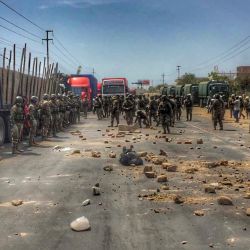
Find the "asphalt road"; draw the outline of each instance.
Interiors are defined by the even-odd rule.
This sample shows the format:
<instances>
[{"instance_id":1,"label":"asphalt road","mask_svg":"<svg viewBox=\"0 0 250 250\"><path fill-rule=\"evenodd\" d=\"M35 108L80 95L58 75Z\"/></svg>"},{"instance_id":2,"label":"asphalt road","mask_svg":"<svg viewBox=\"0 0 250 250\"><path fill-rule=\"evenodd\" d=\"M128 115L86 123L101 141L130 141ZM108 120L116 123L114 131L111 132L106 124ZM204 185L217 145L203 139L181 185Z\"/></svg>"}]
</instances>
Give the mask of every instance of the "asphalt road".
<instances>
[{"instance_id":1,"label":"asphalt road","mask_svg":"<svg viewBox=\"0 0 250 250\"><path fill-rule=\"evenodd\" d=\"M0 249L21 249L26 250L33 249L88 249L92 250L107 249L117 250L126 249L173 249L177 250L186 249L198 250L211 249L229 249L246 250L250 249L250 217L246 216L245 209L250 206L250 200L242 198L250 188L250 180L249 165L242 167L241 163L250 161L250 137L247 132L233 127L229 124L225 124L225 131L213 131L210 120L200 116L195 116L193 122L180 121L167 137L171 142L166 142L165 138L154 138L159 135L158 130L144 129L138 134L127 135L126 138L111 138L108 133L117 133L116 129L106 133L108 120L98 121L92 116L62 133L58 134L58 138L53 138L41 143L39 147L30 148L24 145L24 153L13 157L7 144L0 152L0 220ZM112 149L119 156L121 149L117 144L129 146L133 144L136 151L145 151L159 154L160 149L167 151L169 161L177 164L180 168L186 164L192 166L202 161L227 160L236 162L234 167L199 170L193 174L187 174L182 171L174 173L168 173L168 183L170 190L161 192L178 193L184 197L195 198L197 202L189 202L179 205L170 200L158 201L137 198L143 189L155 190L161 186L156 180L146 178L142 172L143 167L126 167L119 165L118 159L111 159L107 156ZM226 186L215 194L204 194L204 183L216 182L226 177L232 181L233 186ZM84 232L75 232L70 229L70 223L75 219L84 215L90 220L91 230ZM222 206L217 204L216 196L227 194L233 199L234 206ZM91 187L99 182L102 192L100 196L93 196ZM73 130L80 130L86 141L68 132ZM104 172L103 167L108 164L115 164L113 172ZM97 159L91 157L90 150L100 151L102 156ZM11 200L21 199L24 203L18 207L11 205ZM193 211L201 209L205 212L205 216L195 216ZM91 199L91 205L84 207L80 206L85 199ZM52 149L56 144L67 149L57 152ZM81 149L81 154L71 155L72 149ZM203 138L204 144L196 145L197 138ZM240 189L238 184L237 179L242 179ZM158 174L166 171L157 168ZM184 144L185 141L192 141L192 144ZM183 144L176 144L179 140Z\"/></svg>"}]
</instances>

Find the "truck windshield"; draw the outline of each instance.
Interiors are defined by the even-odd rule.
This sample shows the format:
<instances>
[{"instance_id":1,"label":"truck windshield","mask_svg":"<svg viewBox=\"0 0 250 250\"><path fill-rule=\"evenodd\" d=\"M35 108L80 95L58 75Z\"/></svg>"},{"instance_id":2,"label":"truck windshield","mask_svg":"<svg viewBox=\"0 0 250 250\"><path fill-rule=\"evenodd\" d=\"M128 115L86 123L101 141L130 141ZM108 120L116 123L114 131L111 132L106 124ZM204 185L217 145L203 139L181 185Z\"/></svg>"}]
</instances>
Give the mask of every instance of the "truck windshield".
<instances>
[{"instance_id":1,"label":"truck windshield","mask_svg":"<svg viewBox=\"0 0 250 250\"><path fill-rule=\"evenodd\" d=\"M87 92L87 88L81 87L72 87L72 92L76 95L81 96L82 92Z\"/></svg>"},{"instance_id":2,"label":"truck windshield","mask_svg":"<svg viewBox=\"0 0 250 250\"><path fill-rule=\"evenodd\" d=\"M124 94L124 85L119 85L121 84L117 85L111 84L106 85L107 84L103 85L103 94L106 95Z\"/></svg>"}]
</instances>

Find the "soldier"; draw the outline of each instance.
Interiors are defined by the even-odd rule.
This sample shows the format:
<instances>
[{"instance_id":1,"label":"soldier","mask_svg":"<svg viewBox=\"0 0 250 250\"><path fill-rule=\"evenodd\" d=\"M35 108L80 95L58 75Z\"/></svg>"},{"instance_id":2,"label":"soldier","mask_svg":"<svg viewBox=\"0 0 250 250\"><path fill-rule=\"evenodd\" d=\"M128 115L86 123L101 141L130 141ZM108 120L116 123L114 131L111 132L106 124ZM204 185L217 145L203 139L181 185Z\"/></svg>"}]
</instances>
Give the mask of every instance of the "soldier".
<instances>
[{"instance_id":1,"label":"soldier","mask_svg":"<svg viewBox=\"0 0 250 250\"><path fill-rule=\"evenodd\" d=\"M113 96L112 98L112 102L111 117L111 126L109 127L113 127L114 123L114 119L116 119L116 123L117 123L116 127L118 127L119 123L120 107L119 99L118 96Z\"/></svg>"},{"instance_id":2,"label":"soldier","mask_svg":"<svg viewBox=\"0 0 250 250\"><path fill-rule=\"evenodd\" d=\"M75 98L76 108L76 118L78 121L78 123L80 123L80 119L81 113L82 102L80 96L76 96Z\"/></svg>"},{"instance_id":3,"label":"soldier","mask_svg":"<svg viewBox=\"0 0 250 250\"><path fill-rule=\"evenodd\" d=\"M240 101L238 96L236 96L234 103L234 110L233 114L235 119L237 119L234 121L238 123L239 121L240 106Z\"/></svg>"},{"instance_id":4,"label":"soldier","mask_svg":"<svg viewBox=\"0 0 250 250\"><path fill-rule=\"evenodd\" d=\"M141 129L142 127L142 122L143 120L143 124L147 126L145 127L149 127L149 121L145 111L139 110L138 110L136 114L135 124L138 120L138 123Z\"/></svg>"},{"instance_id":5,"label":"soldier","mask_svg":"<svg viewBox=\"0 0 250 250\"><path fill-rule=\"evenodd\" d=\"M146 110L146 104L143 98L143 96L139 95L138 98L137 109L140 110Z\"/></svg>"},{"instance_id":6,"label":"soldier","mask_svg":"<svg viewBox=\"0 0 250 250\"><path fill-rule=\"evenodd\" d=\"M181 99L178 95L176 98L176 118L179 122L181 117L182 111L182 104Z\"/></svg>"},{"instance_id":7,"label":"soldier","mask_svg":"<svg viewBox=\"0 0 250 250\"><path fill-rule=\"evenodd\" d=\"M191 94L188 94L186 100L185 99L184 104L186 108L186 120L188 121L192 121L192 115L193 103L191 98Z\"/></svg>"},{"instance_id":8,"label":"soldier","mask_svg":"<svg viewBox=\"0 0 250 250\"><path fill-rule=\"evenodd\" d=\"M10 119L12 130L11 128L12 140L12 154L14 154L18 152L20 152L22 151L18 149L18 145L20 142L20 141L22 134L24 119L23 100L24 99L20 96L17 96L15 102L15 103L11 109L11 114Z\"/></svg>"},{"instance_id":9,"label":"soldier","mask_svg":"<svg viewBox=\"0 0 250 250\"><path fill-rule=\"evenodd\" d=\"M247 118L247 119L250 118L250 105L249 96L246 96L244 105L245 105L246 112Z\"/></svg>"},{"instance_id":10,"label":"soldier","mask_svg":"<svg viewBox=\"0 0 250 250\"><path fill-rule=\"evenodd\" d=\"M156 123L157 121L157 115L158 105L157 101L156 101L154 96L151 96L150 99L149 106L148 110L149 108L149 123L151 127L152 125L152 117Z\"/></svg>"},{"instance_id":11,"label":"soldier","mask_svg":"<svg viewBox=\"0 0 250 250\"><path fill-rule=\"evenodd\" d=\"M103 117L102 106L102 101L100 96L99 96L95 98L94 104L94 108L97 114L98 121L99 119L100 121Z\"/></svg>"},{"instance_id":12,"label":"soldier","mask_svg":"<svg viewBox=\"0 0 250 250\"><path fill-rule=\"evenodd\" d=\"M82 103L83 113L84 118L87 119L87 115L89 104L87 97L86 95Z\"/></svg>"},{"instance_id":13,"label":"soldier","mask_svg":"<svg viewBox=\"0 0 250 250\"><path fill-rule=\"evenodd\" d=\"M220 128L220 130L223 130L222 113L223 113L224 103L221 99L219 94L216 94L215 97L215 99L213 103L211 108L212 112L213 120L214 130L216 130L217 123L219 122Z\"/></svg>"},{"instance_id":14,"label":"soldier","mask_svg":"<svg viewBox=\"0 0 250 250\"><path fill-rule=\"evenodd\" d=\"M104 96L103 102L103 106L104 118L108 118L109 116L109 100L107 96Z\"/></svg>"},{"instance_id":15,"label":"soldier","mask_svg":"<svg viewBox=\"0 0 250 250\"><path fill-rule=\"evenodd\" d=\"M128 95L125 100L123 104L123 109L125 113L125 119L127 123L127 125L132 125L133 123L133 114L135 107L134 103L132 99L132 96L130 95Z\"/></svg>"},{"instance_id":16,"label":"soldier","mask_svg":"<svg viewBox=\"0 0 250 250\"><path fill-rule=\"evenodd\" d=\"M49 100L49 96L48 94L44 94L43 97L43 99L40 104L41 117L42 135L42 139L46 139L48 136L49 129L51 117L50 106Z\"/></svg>"},{"instance_id":17,"label":"soldier","mask_svg":"<svg viewBox=\"0 0 250 250\"><path fill-rule=\"evenodd\" d=\"M230 118L234 117L233 116L234 108L235 95L233 94L232 93L230 100L229 98L228 104L230 111Z\"/></svg>"},{"instance_id":18,"label":"soldier","mask_svg":"<svg viewBox=\"0 0 250 250\"><path fill-rule=\"evenodd\" d=\"M29 140L29 146L36 145L35 139L38 123L38 105L37 107L38 101L38 97L34 96L31 97L31 102L29 106L29 114L28 116L30 125Z\"/></svg>"},{"instance_id":19,"label":"soldier","mask_svg":"<svg viewBox=\"0 0 250 250\"><path fill-rule=\"evenodd\" d=\"M243 113L244 108L244 104L243 97L241 96L239 96L240 104L240 113L239 117L240 119L242 115L243 119L245 119L245 115Z\"/></svg>"},{"instance_id":20,"label":"soldier","mask_svg":"<svg viewBox=\"0 0 250 250\"><path fill-rule=\"evenodd\" d=\"M66 105L63 99L63 96L60 94L58 94L58 98L57 103L59 108L59 112L58 127L60 131L63 131L63 125L66 109Z\"/></svg>"},{"instance_id":21,"label":"soldier","mask_svg":"<svg viewBox=\"0 0 250 250\"><path fill-rule=\"evenodd\" d=\"M161 101L158 108L158 114L160 118L160 120L162 124L163 129L163 133L166 134L166 128L169 134L170 132L170 124L171 118L173 114L172 108L168 98L167 96L162 96Z\"/></svg>"},{"instance_id":22,"label":"soldier","mask_svg":"<svg viewBox=\"0 0 250 250\"><path fill-rule=\"evenodd\" d=\"M65 109L64 123L64 127L68 127L70 123L69 121L70 113L71 108L69 98L68 96L64 95L63 97L64 103L66 110Z\"/></svg>"},{"instance_id":23,"label":"soldier","mask_svg":"<svg viewBox=\"0 0 250 250\"><path fill-rule=\"evenodd\" d=\"M56 137L57 127L57 122L59 114L59 107L56 99L56 95L54 94L52 94L51 97L50 105L51 117L51 128L53 136Z\"/></svg>"}]
</instances>

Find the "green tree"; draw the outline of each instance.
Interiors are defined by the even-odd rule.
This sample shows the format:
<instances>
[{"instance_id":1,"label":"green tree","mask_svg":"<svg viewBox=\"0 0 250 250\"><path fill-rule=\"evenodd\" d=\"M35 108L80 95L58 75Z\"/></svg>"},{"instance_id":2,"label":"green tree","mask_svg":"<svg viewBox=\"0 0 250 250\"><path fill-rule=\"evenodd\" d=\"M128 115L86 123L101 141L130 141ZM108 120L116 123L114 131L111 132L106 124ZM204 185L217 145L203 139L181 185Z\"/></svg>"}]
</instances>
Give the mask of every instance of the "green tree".
<instances>
[{"instance_id":1,"label":"green tree","mask_svg":"<svg viewBox=\"0 0 250 250\"><path fill-rule=\"evenodd\" d=\"M220 75L216 72L213 71L209 73L208 76L209 80L222 81L227 81L230 79L226 76Z\"/></svg>"},{"instance_id":2,"label":"green tree","mask_svg":"<svg viewBox=\"0 0 250 250\"><path fill-rule=\"evenodd\" d=\"M196 78L195 74L189 73L185 73L181 78L177 80L177 85L193 84L197 82L197 78Z\"/></svg>"}]
</instances>

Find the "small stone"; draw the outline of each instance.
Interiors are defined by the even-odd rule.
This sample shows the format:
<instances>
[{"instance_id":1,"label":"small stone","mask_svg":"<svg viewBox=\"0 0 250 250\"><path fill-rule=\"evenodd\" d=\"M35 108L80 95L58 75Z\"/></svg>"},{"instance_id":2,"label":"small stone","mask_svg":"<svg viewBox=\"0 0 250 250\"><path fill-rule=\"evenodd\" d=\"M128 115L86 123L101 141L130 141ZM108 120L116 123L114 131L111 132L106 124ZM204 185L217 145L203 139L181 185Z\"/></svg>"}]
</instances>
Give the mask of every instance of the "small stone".
<instances>
[{"instance_id":1,"label":"small stone","mask_svg":"<svg viewBox=\"0 0 250 250\"><path fill-rule=\"evenodd\" d=\"M250 216L250 208L247 208L246 211L246 215L249 216Z\"/></svg>"},{"instance_id":2,"label":"small stone","mask_svg":"<svg viewBox=\"0 0 250 250\"><path fill-rule=\"evenodd\" d=\"M222 181L221 184L224 185L229 186L233 186L233 183L230 181Z\"/></svg>"},{"instance_id":3,"label":"small stone","mask_svg":"<svg viewBox=\"0 0 250 250\"><path fill-rule=\"evenodd\" d=\"M148 178L155 178L156 176L155 172L151 171L149 172L145 172L145 176Z\"/></svg>"},{"instance_id":4,"label":"small stone","mask_svg":"<svg viewBox=\"0 0 250 250\"><path fill-rule=\"evenodd\" d=\"M148 153L145 151L141 151L143 152L137 152L137 155L140 157L146 157Z\"/></svg>"},{"instance_id":5,"label":"small stone","mask_svg":"<svg viewBox=\"0 0 250 250\"><path fill-rule=\"evenodd\" d=\"M78 218L72 222L71 222L70 226L72 230L77 231L85 231L90 229L90 225L89 221L86 217L82 216L83 217Z\"/></svg>"},{"instance_id":6,"label":"small stone","mask_svg":"<svg viewBox=\"0 0 250 250\"><path fill-rule=\"evenodd\" d=\"M167 172L176 172L177 171L177 167L178 166L167 163L163 163L162 166L164 170L165 168Z\"/></svg>"},{"instance_id":7,"label":"small stone","mask_svg":"<svg viewBox=\"0 0 250 250\"><path fill-rule=\"evenodd\" d=\"M148 172L152 172L153 168L152 166L148 165L147 164L144 168L143 172L145 173Z\"/></svg>"},{"instance_id":8,"label":"small stone","mask_svg":"<svg viewBox=\"0 0 250 250\"><path fill-rule=\"evenodd\" d=\"M182 142L180 141L178 141L177 144L182 144Z\"/></svg>"},{"instance_id":9,"label":"small stone","mask_svg":"<svg viewBox=\"0 0 250 250\"><path fill-rule=\"evenodd\" d=\"M210 186L206 186L205 189L205 193L216 193L215 188L216 187Z\"/></svg>"},{"instance_id":10,"label":"small stone","mask_svg":"<svg viewBox=\"0 0 250 250\"><path fill-rule=\"evenodd\" d=\"M111 131L108 129L106 129L107 134L109 132Z\"/></svg>"},{"instance_id":11,"label":"small stone","mask_svg":"<svg viewBox=\"0 0 250 250\"><path fill-rule=\"evenodd\" d=\"M79 149L77 149L73 151L72 154L72 155L75 154L80 154L81 153Z\"/></svg>"},{"instance_id":12,"label":"small stone","mask_svg":"<svg viewBox=\"0 0 250 250\"><path fill-rule=\"evenodd\" d=\"M158 157L154 157L153 159L152 157L152 163L156 165L161 165L165 160L166 162L165 158Z\"/></svg>"},{"instance_id":13,"label":"small stone","mask_svg":"<svg viewBox=\"0 0 250 250\"><path fill-rule=\"evenodd\" d=\"M176 204L180 204L184 203L184 199L179 195L175 195L173 199Z\"/></svg>"},{"instance_id":14,"label":"small stone","mask_svg":"<svg viewBox=\"0 0 250 250\"><path fill-rule=\"evenodd\" d=\"M105 166L103 169L106 171L110 172L113 171L113 166Z\"/></svg>"},{"instance_id":15,"label":"small stone","mask_svg":"<svg viewBox=\"0 0 250 250\"><path fill-rule=\"evenodd\" d=\"M159 155L163 156L167 156L167 152L161 149L160 150L160 151Z\"/></svg>"},{"instance_id":16,"label":"small stone","mask_svg":"<svg viewBox=\"0 0 250 250\"><path fill-rule=\"evenodd\" d=\"M87 139L85 138L80 139L84 141Z\"/></svg>"},{"instance_id":17,"label":"small stone","mask_svg":"<svg viewBox=\"0 0 250 250\"><path fill-rule=\"evenodd\" d=\"M157 182L163 183L161 182L167 182L167 176L165 175L161 175L157 177Z\"/></svg>"},{"instance_id":18,"label":"small stone","mask_svg":"<svg viewBox=\"0 0 250 250\"><path fill-rule=\"evenodd\" d=\"M90 199L88 199L82 202L82 206L86 206L90 204L91 200L90 202Z\"/></svg>"},{"instance_id":19,"label":"small stone","mask_svg":"<svg viewBox=\"0 0 250 250\"><path fill-rule=\"evenodd\" d=\"M155 214L156 213L160 213L160 210L158 209L154 209Z\"/></svg>"},{"instance_id":20,"label":"small stone","mask_svg":"<svg viewBox=\"0 0 250 250\"><path fill-rule=\"evenodd\" d=\"M194 215L199 216L204 216L204 211L202 210L196 210L195 212L194 210Z\"/></svg>"},{"instance_id":21,"label":"small stone","mask_svg":"<svg viewBox=\"0 0 250 250\"><path fill-rule=\"evenodd\" d=\"M245 199L250 199L250 193L246 193L244 196Z\"/></svg>"},{"instance_id":22,"label":"small stone","mask_svg":"<svg viewBox=\"0 0 250 250\"><path fill-rule=\"evenodd\" d=\"M120 143L119 145L118 143L117 147L121 147Z\"/></svg>"},{"instance_id":23,"label":"small stone","mask_svg":"<svg viewBox=\"0 0 250 250\"><path fill-rule=\"evenodd\" d=\"M228 166L228 161L224 160L222 161L221 162L220 160L219 165L224 166Z\"/></svg>"},{"instance_id":24,"label":"small stone","mask_svg":"<svg viewBox=\"0 0 250 250\"><path fill-rule=\"evenodd\" d=\"M185 141L184 144L192 144L192 141Z\"/></svg>"},{"instance_id":25,"label":"small stone","mask_svg":"<svg viewBox=\"0 0 250 250\"><path fill-rule=\"evenodd\" d=\"M185 173L192 174L193 174L198 171L198 169L194 167L192 167L187 169L186 168Z\"/></svg>"},{"instance_id":26,"label":"small stone","mask_svg":"<svg viewBox=\"0 0 250 250\"><path fill-rule=\"evenodd\" d=\"M91 153L92 157L96 158L100 158L101 157L101 153L96 151L92 151Z\"/></svg>"},{"instance_id":27,"label":"small stone","mask_svg":"<svg viewBox=\"0 0 250 250\"><path fill-rule=\"evenodd\" d=\"M199 138L201 139L197 139L197 144L203 144L203 139Z\"/></svg>"},{"instance_id":28,"label":"small stone","mask_svg":"<svg viewBox=\"0 0 250 250\"><path fill-rule=\"evenodd\" d=\"M108 144L110 142L108 141L104 141L105 144Z\"/></svg>"},{"instance_id":29,"label":"small stone","mask_svg":"<svg viewBox=\"0 0 250 250\"><path fill-rule=\"evenodd\" d=\"M95 186L93 188L92 186L93 194L93 195L97 196L100 195L100 188Z\"/></svg>"},{"instance_id":30,"label":"small stone","mask_svg":"<svg viewBox=\"0 0 250 250\"><path fill-rule=\"evenodd\" d=\"M233 205L232 199L226 196L221 196L219 197L218 197L217 201L219 205Z\"/></svg>"},{"instance_id":31,"label":"small stone","mask_svg":"<svg viewBox=\"0 0 250 250\"><path fill-rule=\"evenodd\" d=\"M205 162L204 165L205 167L210 168L214 168L219 166L220 164L217 162Z\"/></svg>"},{"instance_id":32,"label":"small stone","mask_svg":"<svg viewBox=\"0 0 250 250\"><path fill-rule=\"evenodd\" d=\"M156 144L155 140L153 143L154 144Z\"/></svg>"},{"instance_id":33,"label":"small stone","mask_svg":"<svg viewBox=\"0 0 250 250\"><path fill-rule=\"evenodd\" d=\"M23 204L23 201L21 200L12 200L11 203L13 206L19 206Z\"/></svg>"},{"instance_id":34,"label":"small stone","mask_svg":"<svg viewBox=\"0 0 250 250\"><path fill-rule=\"evenodd\" d=\"M111 151L109 154L109 158L116 158L116 153L115 153Z\"/></svg>"},{"instance_id":35,"label":"small stone","mask_svg":"<svg viewBox=\"0 0 250 250\"><path fill-rule=\"evenodd\" d=\"M187 241L182 241L181 244L185 245L186 243L187 245Z\"/></svg>"},{"instance_id":36,"label":"small stone","mask_svg":"<svg viewBox=\"0 0 250 250\"><path fill-rule=\"evenodd\" d=\"M169 186L165 185L162 185L161 188L163 190L169 190L170 189Z\"/></svg>"}]
</instances>

